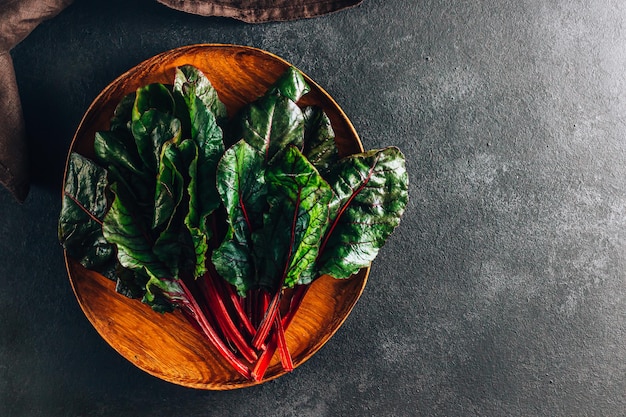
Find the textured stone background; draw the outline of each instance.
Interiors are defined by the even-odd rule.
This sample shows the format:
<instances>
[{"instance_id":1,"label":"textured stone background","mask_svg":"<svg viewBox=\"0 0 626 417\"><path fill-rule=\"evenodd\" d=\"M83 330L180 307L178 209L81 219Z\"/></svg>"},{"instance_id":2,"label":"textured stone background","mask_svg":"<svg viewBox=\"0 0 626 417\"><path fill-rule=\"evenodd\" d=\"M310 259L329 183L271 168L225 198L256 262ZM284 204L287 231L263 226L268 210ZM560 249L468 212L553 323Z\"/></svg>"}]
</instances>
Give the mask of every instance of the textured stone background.
<instances>
[{"instance_id":1,"label":"textured stone background","mask_svg":"<svg viewBox=\"0 0 626 417\"><path fill-rule=\"evenodd\" d=\"M626 408L626 71L626 4L621 1L540 1L366 0L361 7L313 20L253 26L227 19L198 17L170 10L150 0L75 1L74 5L41 26L12 51L29 135L35 183L26 204L20 206L2 189L0 197L0 415L5 416L419 416L543 416L624 415ZM410 172L410 204L402 222L374 264L367 288L347 322L321 351L292 374L258 387L231 392L203 392L178 387L151 377L124 360L100 338L82 314L71 292L56 237L62 170L70 139L86 108L100 90L121 73L154 54L186 44L205 42L244 44L266 49L290 61L322 85L347 112L367 148L397 145L405 152Z\"/></svg>"}]
</instances>

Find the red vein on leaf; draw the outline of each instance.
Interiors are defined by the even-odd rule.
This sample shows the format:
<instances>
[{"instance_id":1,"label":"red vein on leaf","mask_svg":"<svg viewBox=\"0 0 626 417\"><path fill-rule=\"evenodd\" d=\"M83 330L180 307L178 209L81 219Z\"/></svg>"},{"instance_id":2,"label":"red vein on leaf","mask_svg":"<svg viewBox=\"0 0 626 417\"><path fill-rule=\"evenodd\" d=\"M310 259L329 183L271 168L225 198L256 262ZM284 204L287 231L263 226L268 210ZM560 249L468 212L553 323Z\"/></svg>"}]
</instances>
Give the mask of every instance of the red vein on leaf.
<instances>
[{"instance_id":1,"label":"red vein on leaf","mask_svg":"<svg viewBox=\"0 0 626 417\"><path fill-rule=\"evenodd\" d=\"M347 208L358 194L365 188L372 176L375 168L379 158L378 156L370 168L367 175L363 180L363 183L352 193L350 197L346 202L340 209L332 224L327 233L321 246L320 247L319 254L322 254L329 239L337 225L340 219L343 215Z\"/></svg>"},{"instance_id":2,"label":"red vein on leaf","mask_svg":"<svg viewBox=\"0 0 626 417\"><path fill-rule=\"evenodd\" d=\"M83 211L94 221L98 223L98 224L102 226L103 222L102 220L98 218L94 215L79 201L73 196L66 192L63 194L66 196L71 200Z\"/></svg>"}]
</instances>

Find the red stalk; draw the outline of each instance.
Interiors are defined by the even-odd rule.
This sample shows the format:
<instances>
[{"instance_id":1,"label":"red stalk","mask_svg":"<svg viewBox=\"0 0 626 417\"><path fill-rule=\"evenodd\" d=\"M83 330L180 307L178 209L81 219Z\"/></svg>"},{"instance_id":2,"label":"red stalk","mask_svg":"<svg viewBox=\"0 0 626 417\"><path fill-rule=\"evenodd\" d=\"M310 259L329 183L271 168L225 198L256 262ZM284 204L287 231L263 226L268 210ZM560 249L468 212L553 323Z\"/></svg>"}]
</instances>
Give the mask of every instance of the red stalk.
<instances>
[{"instance_id":1,"label":"red stalk","mask_svg":"<svg viewBox=\"0 0 626 417\"><path fill-rule=\"evenodd\" d=\"M255 364L251 372L251 377L256 381L262 380L276 349L277 345L275 338L272 338L267 345L267 349L263 351L258 360Z\"/></svg>"},{"instance_id":2,"label":"red stalk","mask_svg":"<svg viewBox=\"0 0 626 417\"><path fill-rule=\"evenodd\" d=\"M301 304L309 288L309 285L301 285L296 288L292 294L288 311L283 318L282 324L285 330L289 326Z\"/></svg>"},{"instance_id":3,"label":"red stalk","mask_svg":"<svg viewBox=\"0 0 626 417\"><path fill-rule=\"evenodd\" d=\"M268 337L270 331L274 321L278 313L282 290L280 288L272 298L272 299L269 305L265 310L265 314L253 339L252 344L256 349L260 349L265 342Z\"/></svg>"},{"instance_id":4,"label":"red stalk","mask_svg":"<svg viewBox=\"0 0 626 417\"><path fill-rule=\"evenodd\" d=\"M246 295L246 296L243 300L244 309L247 316L250 321L253 325L254 328L253 312L252 305L253 291L249 290Z\"/></svg>"},{"instance_id":5,"label":"red stalk","mask_svg":"<svg viewBox=\"0 0 626 417\"><path fill-rule=\"evenodd\" d=\"M252 362L256 361L258 357L256 353L245 340L239 330L234 323L227 309L223 299L216 288L214 280L209 274L204 276L204 280L207 292L208 303L212 308L212 312L219 326L226 338L232 342L240 353L247 361Z\"/></svg>"},{"instance_id":6,"label":"red stalk","mask_svg":"<svg viewBox=\"0 0 626 417\"><path fill-rule=\"evenodd\" d=\"M260 307L261 305L260 314L261 312L260 317L264 315L268 308L270 303L271 297L268 291L261 290L260 294L261 298L261 302Z\"/></svg>"},{"instance_id":7,"label":"red stalk","mask_svg":"<svg viewBox=\"0 0 626 417\"><path fill-rule=\"evenodd\" d=\"M262 380L272 358L278 346L277 337L271 339L267 345L267 347L262 353L252 371L252 378L256 381ZM291 323L309 287L308 285L303 285L296 288L290 301L289 309L281 321L283 332L287 330ZM285 365L282 356L280 361L283 362L283 368Z\"/></svg>"},{"instance_id":8,"label":"red stalk","mask_svg":"<svg viewBox=\"0 0 626 417\"><path fill-rule=\"evenodd\" d=\"M239 321L250 337L253 337L256 332L256 330L253 325L245 311L242 305L242 301L231 285L223 280L219 280L216 283L217 286L221 287L221 293L225 295L224 299L230 299L231 303Z\"/></svg>"},{"instance_id":9,"label":"red stalk","mask_svg":"<svg viewBox=\"0 0 626 417\"><path fill-rule=\"evenodd\" d=\"M251 374L249 368L240 361L235 355L224 343L206 318L197 302L186 285L183 280L179 280L180 285L185 295L186 300L183 306L187 308L182 311L187 313L187 316L193 318L200 327L207 338L213 345L221 356L238 372L247 379L251 379Z\"/></svg>"},{"instance_id":10,"label":"red stalk","mask_svg":"<svg viewBox=\"0 0 626 417\"><path fill-rule=\"evenodd\" d=\"M293 371L294 367L292 360L286 341L284 330L280 316L280 313L276 317L274 327L276 333L276 337L279 353L280 358L283 369L287 372Z\"/></svg>"}]
</instances>

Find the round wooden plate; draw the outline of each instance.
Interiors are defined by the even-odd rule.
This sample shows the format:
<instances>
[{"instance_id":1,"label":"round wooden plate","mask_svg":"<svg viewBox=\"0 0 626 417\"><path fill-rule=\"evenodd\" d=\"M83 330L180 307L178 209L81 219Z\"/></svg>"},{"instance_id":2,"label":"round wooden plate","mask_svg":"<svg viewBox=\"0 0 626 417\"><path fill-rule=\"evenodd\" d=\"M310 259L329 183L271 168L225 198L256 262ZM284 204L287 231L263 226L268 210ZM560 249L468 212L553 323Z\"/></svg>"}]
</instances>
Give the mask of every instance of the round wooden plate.
<instances>
[{"instance_id":1,"label":"round wooden plate","mask_svg":"<svg viewBox=\"0 0 626 417\"><path fill-rule=\"evenodd\" d=\"M168 314L158 314L138 300L129 299L115 292L114 283L102 276L86 269L66 255L66 264L72 288L85 315L108 344L137 367L161 379L184 386L212 390L227 390L255 385L284 375L277 353L273 359L263 381L257 382L246 380L230 367L179 312ZM241 107L257 98L291 65L273 54L254 48L229 45L204 44L183 47L160 54L141 63L116 79L98 95L85 114L74 137L70 150L93 158L94 132L109 129L109 121L117 104L123 96L146 84L158 82L171 85L176 67L186 64L194 65L205 73L213 84L231 116ZM296 368L322 347L344 322L361 294L366 284L369 268L365 268L348 280L338 280L324 276L313 282L296 316L286 332L286 338ZM353 126L335 101L320 86L304 75L312 90L301 101L302 105L316 104L323 108L331 120L340 153L345 155L362 151L361 142Z\"/></svg>"}]
</instances>

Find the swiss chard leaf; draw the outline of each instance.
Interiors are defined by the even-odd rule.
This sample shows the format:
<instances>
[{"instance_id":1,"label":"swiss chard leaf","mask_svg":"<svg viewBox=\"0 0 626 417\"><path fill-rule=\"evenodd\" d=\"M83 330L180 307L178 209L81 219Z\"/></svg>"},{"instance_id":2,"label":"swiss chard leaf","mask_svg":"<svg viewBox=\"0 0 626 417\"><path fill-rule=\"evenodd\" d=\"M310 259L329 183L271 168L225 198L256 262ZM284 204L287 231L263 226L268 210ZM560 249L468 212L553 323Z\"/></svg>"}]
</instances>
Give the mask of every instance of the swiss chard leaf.
<instances>
[{"instance_id":1,"label":"swiss chard leaf","mask_svg":"<svg viewBox=\"0 0 626 417\"><path fill-rule=\"evenodd\" d=\"M177 280L160 277L154 275L148 272L148 279L145 285L145 292L142 301L151 306L153 310L162 313L174 311L174 306L185 299L182 288Z\"/></svg>"},{"instance_id":2,"label":"swiss chard leaf","mask_svg":"<svg viewBox=\"0 0 626 417\"><path fill-rule=\"evenodd\" d=\"M266 180L268 191L269 211L264 215L263 228L252 236L258 259L264 260L260 266L259 284L264 287L279 290L310 282L315 276L315 260L318 254L320 240L327 226L329 211L329 203L333 194L330 187L296 147L290 145L285 151L266 172Z\"/></svg>"},{"instance_id":3,"label":"swiss chard leaf","mask_svg":"<svg viewBox=\"0 0 626 417\"><path fill-rule=\"evenodd\" d=\"M208 216L219 207L220 203L219 196L216 186L217 179L216 174L216 170L220 159L224 153L224 147L222 131L216 123L215 117L210 112L206 114L204 135L197 135L194 140L197 146L197 156L196 173L193 186L196 188L189 191L193 197L191 210L194 217L192 224L196 225L201 232L210 237L211 233L207 225ZM205 113L201 109L199 113Z\"/></svg>"},{"instance_id":4,"label":"swiss chard leaf","mask_svg":"<svg viewBox=\"0 0 626 417\"><path fill-rule=\"evenodd\" d=\"M94 148L97 162L108 170L109 182L118 182L124 184L127 190L133 193L138 202L148 202L153 194L154 185L154 179L149 175L138 153L134 138L129 132L122 129L114 131L97 132L95 135ZM146 208L151 207L151 202Z\"/></svg>"},{"instance_id":5,"label":"swiss chard leaf","mask_svg":"<svg viewBox=\"0 0 626 417\"><path fill-rule=\"evenodd\" d=\"M196 255L196 262L195 275L200 277L206 270L205 263L208 244L212 231L208 225L208 218L220 205L219 195L216 186L216 171L218 163L224 153L223 132L219 125L224 123L227 117L226 107L220 100L216 91L203 73L193 66L188 65L177 68L174 84L174 94L181 96L189 115L191 130L191 137L197 145L197 158L189 163L189 176L190 180L188 185L189 201L189 210L185 220L185 224L190 232Z\"/></svg>"},{"instance_id":6,"label":"swiss chard leaf","mask_svg":"<svg viewBox=\"0 0 626 417\"><path fill-rule=\"evenodd\" d=\"M135 91L123 97L119 104L117 105L110 123L110 131L130 131L130 124L132 117L132 111L134 106L136 95Z\"/></svg>"},{"instance_id":7,"label":"swiss chard leaf","mask_svg":"<svg viewBox=\"0 0 626 417\"><path fill-rule=\"evenodd\" d=\"M289 67L276 81L268 90L267 95L272 95L277 93L284 97L288 98L294 102L297 102L302 96L310 91L310 87L306 82L302 74L294 67Z\"/></svg>"},{"instance_id":8,"label":"swiss chard leaf","mask_svg":"<svg viewBox=\"0 0 626 417\"><path fill-rule=\"evenodd\" d=\"M150 109L142 113L133 117L131 128L139 155L146 167L145 171L147 175L157 175L161 149L164 143L170 141L177 142L181 140L182 134L182 129L180 120L171 114L154 109Z\"/></svg>"},{"instance_id":9,"label":"swiss chard leaf","mask_svg":"<svg viewBox=\"0 0 626 417\"><path fill-rule=\"evenodd\" d=\"M187 184L188 210L184 219L184 223L189 233L195 256L194 276L198 277L202 275L206 272L206 255L208 248L208 241L211 235L210 231L207 226L207 219L214 209L212 204L201 204L200 194L202 193L202 189L197 186L203 182L198 180L198 150L193 141L189 140L193 149L193 154L190 153L187 159L189 159L187 170L189 180Z\"/></svg>"},{"instance_id":10,"label":"swiss chard leaf","mask_svg":"<svg viewBox=\"0 0 626 417\"><path fill-rule=\"evenodd\" d=\"M254 286L255 268L251 237L253 232L259 229L262 225L263 213L265 208L267 191L265 185L263 156L242 139L226 151L218 166L217 175L219 179L218 188L227 216L228 230L223 242L213 253L212 260L218 273L235 287L242 296Z\"/></svg>"},{"instance_id":11,"label":"swiss chard leaf","mask_svg":"<svg viewBox=\"0 0 626 417\"><path fill-rule=\"evenodd\" d=\"M239 117L239 128L238 137L244 138L246 142L263 154L266 161L271 161L275 155L284 150L290 145L294 145L302 149L304 138L304 117L296 102L302 95L310 90L301 74L291 67L268 91L265 95L243 109Z\"/></svg>"},{"instance_id":12,"label":"swiss chard leaf","mask_svg":"<svg viewBox=\"0 0 626 417\"><path fill-rule=\"evenodd\" d=\"M159 167L159 171L156 179L156 183L154 201L154 212L152 229L157 229L171 220L183 197L183 192L186 182L182 172L178 168L183 166L182 157L177 144L173 142L167 142L162 146ZM195 154L195 148L191 151Z\"/></svg>"},{"instance_id":13,"label":"swiss chard leaf","mask_svg":"<svg viewBox=\"0 0 626 417\"><path fill-rule=\"evenodd\" d=\"M125 178L136 177L134 176L146 177L142 160L139 156L133 136L127 131L120 130L116 131L107 131L95 132L94 149L96 156L96 160L107 169L115 165ZM121 178L111 178L116 181Z\"/></svg>"},{"instance_id":14,"label":"swiss chard leaf","mask_svg":"<svg viewBox=\"0 0 626 417\"><path fill-rule=\"evenodd\" d=\"M174 91L179 92L184 98L191 115L197 111L198 105L196 102L196 98L203 102L203 107L213 114L219 125L227 119L227 111L226 107L220 100L216 91L207 77L199 70L195 67L190 65L184 65L176 69L174 84Z\"/></svg>"},{"instance_id":15,"label":"swiss chard leaf","mask_svg":"<svg viewBox=\"0 0 626 417\"><path fill-rule=\"evenodd\" d=\"M196 253L193 249L194 245L184 223L189 211L187 188L190 181L189 168L197 159L197 149L193 140L187 139L180 143L166 142L162 151L159 175L157 179L157 191L155 199L155 219L159 217L159 222L153 223L153 228L159 235L155 242L153 251L163 263L168 264L175 278L181 270L190 270L195 267L198 262L204 265L205 258L204 254L200 252L201 260L196 260Z\"/></svg>"},{"instance_id":16,"label":"swiss chard leaf","mask_svg":"<svg viewBox=\"0 0 626 417\"><path fill-rule=\"evenodd\" d=\"M88 159L76 153L70 153L63 193L62 206L58 225L59 240L69 256L77 260L86 268L97 271L110 278L114 278L116 261L114 246L106 240L102 233L101 224L107 211L106 188L108 183L106 171Z\"/></svg>"},{"instance_id":17,"label":"swiss chard leaf","mask_svg":"<svg viewBox=\"0 0 626 417\"><path fill-rule=\"evenodd\" d=\"M213 86L203 73L193 66L186 65L178 68L177 67L174 84L174 93L181 96L187 107L191 123L191 138L196 142L198 150L198 159L195 165L189 192L191 196L188 224L193 234L202 240L208 239L211 233L206 223L208 217L219 205L219 197L216 187L216 170L218 162L224 153L223 132L219 125L226 120L227 114L225 105L221 102Z\"/></svg>"},{"instance_id":18,"label":"swiss chard leaf","mask_svg":"<svg viewBox=\"0 0 626 417\"><path fill-rule=\"evenodd\" d=\"M399 223L408 200L408 178L402 153L395 146L379 150L374 150L350 156L343 159L335 166L330 183L335 194L332 204L330 227L322 244L318 261L319 269L322 274L328 274L336 278L346 278L355 273L361 268L368 266L375 257L387 238Z\"/></svg>"},{"instance_id":19,"label":"swiss chard leaf","mask_svg":"<svg viewBox=\"0 0 626 417\"><path fill-rule=\"evenodd\" d=\"M123 186L118 183L113 183L110 188L115 197L107 214L104 219L102 230L107 241L116 245L118 259L122 266L137 271L146 271L155 276L172 277L173 272L169 265L164 264L153 251L156 238L151 230L152 216L144 212L140 209L133 195Z\"/></svg>"},{"instance_id":20,"label":"swiss chard leaf","mask_svg":"<svg viewBox=\"0 0 626 417\"><path fill-rule=\"evenodd\" d=\"M335 140L335 134L332 128L331 122L328 117L320 107L310 106L303 109L303 113L305 122L304 143L304 148L303 153L312 164L324 175L329 171L330 167L338 161L339 155Z\"/></svg>"},{"instance_id":21,"label":"swiss chard leaf","mask_svg":"<svg viewBox=\"0 0 626 417\"><path fill-rule=\"evenodd\" d=\"M143 86L137 89L135 94L135 98L132 109L131 114L132 121L136 121L145 113L150 110L157 110L163 113L167 113L174 114L175 104L174 98L170 91L165 85L158 83Z\"/></svg>"}]
</instances>

